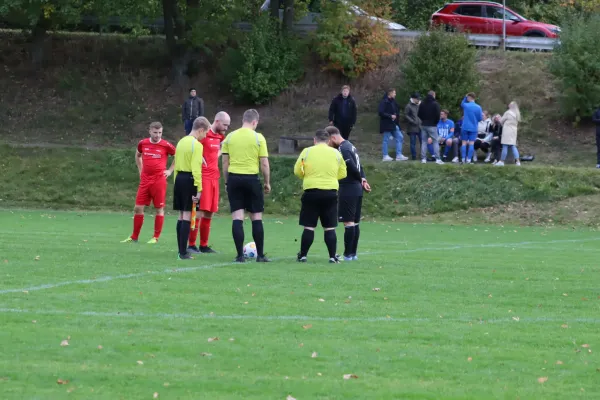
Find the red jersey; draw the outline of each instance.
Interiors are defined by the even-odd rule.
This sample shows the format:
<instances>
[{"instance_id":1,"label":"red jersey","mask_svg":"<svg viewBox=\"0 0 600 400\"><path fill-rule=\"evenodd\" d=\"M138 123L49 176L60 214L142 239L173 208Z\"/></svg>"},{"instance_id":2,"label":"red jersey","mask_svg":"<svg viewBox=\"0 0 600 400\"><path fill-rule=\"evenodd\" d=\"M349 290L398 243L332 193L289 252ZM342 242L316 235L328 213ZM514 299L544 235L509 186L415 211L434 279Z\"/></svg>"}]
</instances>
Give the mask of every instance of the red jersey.
<instances>
[{"instance_id":1,"label":"red jersey","mask_svg":"<svg viewBox=\"0 0 600 400\"><path fill-rule=\"evenodd\" d=\"M214 179L218 180L220 177L220 172L218 163L219 153L221 147L221 142L226 138L223 135L215 133L210 129L205 137L201 142L203 146L203 154L202 177L208 179Z\"/></svg>"},{"instance_id":2,"label":"red jersey","mask_svg":"<svg viewBox=\"0 0 600 400\"><path fill-rule=\"evenodd\" d=\"M142 170L142 176L151 177L162 175L167 168L168 155L175 156L175 147L166 140L162 139L157 143L153 143L149 137L140 141L137 147L137 151L142 154L143 167Z\"/></svg>"}]
</instances>

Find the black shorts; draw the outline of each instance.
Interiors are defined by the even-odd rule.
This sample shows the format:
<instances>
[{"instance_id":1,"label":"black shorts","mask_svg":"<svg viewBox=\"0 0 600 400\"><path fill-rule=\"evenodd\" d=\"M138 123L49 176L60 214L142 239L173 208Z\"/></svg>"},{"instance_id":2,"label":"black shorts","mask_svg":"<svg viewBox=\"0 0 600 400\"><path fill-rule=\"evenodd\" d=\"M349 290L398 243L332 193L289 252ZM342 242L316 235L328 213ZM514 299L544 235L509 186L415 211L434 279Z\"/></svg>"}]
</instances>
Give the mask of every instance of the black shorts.
<instances>
[{"instance_id":1,"label":"black shorts","mask_svg":"<svg viewBox=\"0 0 600 400\"><path fill-rule=\"evenodd\" d=\"M338 199L336 190L328 190L311 189L304 191L301 200L301 208L299 220L299 225L311 228L316 228L319 219L323 228L333 228L337 227L337 206Z\"/></svg>"},{"instance_id":2,"label":"black shorts","mask_svg":"<svg viewBox=\"0 0 600 400\"><path fill-rule=\"evenodd\" d=\"M193 205L192 197L196 196L198 190L194 183L194 179L191 172L178 172L175 181L174 190L173 209L180 211L192 211Z\"/></svg>"},{"instance_id":3,"label":"black shorts","mask_svg":"<svg viewBox=\"0 0 600 400\"><path fill-rule=\"evenodd\" d=\"M227 191L231 212L243 209L250 213L262 213L264 210L264 197L262 185L258 175L247 175L230 173L228 176L227 185Z\"/></svg>"},{"instance_id":4,"label":"black shorts","mask_svg":"<svg viewBox=\"0 0 600 400\"><path fill-rule=\"evenodd\" d=\"M339 200L339 204L338 211L339 221L345 223L350 222L359 223L361 219L362 203L363 196L340 196Z\"/></svg>"}]
</instances>

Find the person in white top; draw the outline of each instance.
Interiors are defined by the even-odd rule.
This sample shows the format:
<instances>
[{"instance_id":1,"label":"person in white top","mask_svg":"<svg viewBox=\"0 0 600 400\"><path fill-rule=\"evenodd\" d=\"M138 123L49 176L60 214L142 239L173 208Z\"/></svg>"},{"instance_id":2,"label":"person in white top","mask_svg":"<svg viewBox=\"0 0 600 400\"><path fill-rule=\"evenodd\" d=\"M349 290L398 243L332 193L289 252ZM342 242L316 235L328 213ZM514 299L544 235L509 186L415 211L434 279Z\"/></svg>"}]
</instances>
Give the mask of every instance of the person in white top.
<instances>
[{"instance_id":1,"label":"person in white top","mask_svg":"<svg viewBox=\"0 0 600 400\"><path fill-rule=\"evenodd\" d=\"M483 111L483 120L478 123L478 134L474 144L474 155L472 161L474 163L477 159L477 150L480 149L487 154L485 161L486 163L490 161L491 155L490 148L491 150L491 143L492 137L491 130L492 122L489 111L485 110L487 111Z\"/></svg>"},{"instance_id":2,"label":"person in white top","mask_svg":"<svg viewBox=\"0 0 600 400\"><path fill-rule=\"evenodd\" d=\"M521 116L518 104L513 100L509 105L507 110L504 114L500 121L503 127L501 141L502 147L501 160L494 165L499 166L504 166L504 162L510 147L512 150L516 165L520 167L520 159L518 150L516 145L517 143L517 131L518 125L521 120Z\"/></svg>"}]
</instances>

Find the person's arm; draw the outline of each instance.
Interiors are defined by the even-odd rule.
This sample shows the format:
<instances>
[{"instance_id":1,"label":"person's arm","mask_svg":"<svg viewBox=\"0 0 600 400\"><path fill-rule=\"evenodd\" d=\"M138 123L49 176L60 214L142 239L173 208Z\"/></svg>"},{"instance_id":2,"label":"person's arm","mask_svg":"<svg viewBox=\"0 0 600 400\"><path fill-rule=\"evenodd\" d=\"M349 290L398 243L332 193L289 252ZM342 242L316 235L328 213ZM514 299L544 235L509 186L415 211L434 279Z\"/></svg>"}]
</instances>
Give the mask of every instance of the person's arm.
<instances>
[{"instance_id":1,"label":"person's arm","mask_svg":"<svg viewBox=\"0 0 600 400\"><path fill-rule=\"evenodd\" d=\"M267 194L271 192L270 177L270 166L268 158L268 153L266 141L263 135L259 133L259 152L260 166L263 177L264 183L263 181L264 190Z\"/></svg>"},{"instance_id":2,"label":"person's arm","mask_svg":"<svg viewBox=\"0 0 600 400\"><path fill-rule=\"evenodd\" d=\"M303 180L304 178L304 162L305 150L303 150L297 160L294 166L294 175L298 177L299 179Z\"/></svg>"},{"instance_id":3,"label":"person's arm","mask_svg":"<svg viewBox=\"0 0 600 400\"><path fill-rule=\"evenodd\" d=\"M194 184L197 188L199 194L202 190L202 170L203 150L203 146L199 142L194 144L194 150L192 156L191 165L192 173L194 181Z\"/></svg>"},{"instance_id":4,"label":"person's arm","mask_svg":"<svg viewBox=\"0 0 600 400\"><path fill-rule=\"evenodd\" d=\"M174 170L175 164L175 160L173 157L173 159L170 166L164 173L165 178L167 178L172 175L172 174Z\"/></svg>"},{"instance_id":5,"label":"person's arm","mask_svg":"<svg viewBox=\"0 0 600 400\"><path fill-rule=\"evenodd\" d=\"M342 149L341 154L345 162L347 171L347 175L359 180L363 179L360 172L360 162L357 154L352 152L350 149Z\"/></svg>"},{"instance_id":6,"label":"person's arm","mask_svg":"<svg viewBox=\"0 0 600 400\"><path fill-rule=\"evenodd\" d=\"M378 109L378 113L381 118L392 119L391 114L385 113L385 102L386 101L382 100L379 105Z\"/></svg>"},{"instance_id":7,"label":"person's arm","mask_svg":"<svg viewBox=\"0 0 600 400\"><path fill-rule=\"evenodd\" d=\"M222 170L225 183L227 185L228 176L229 162L229 154L224 154L226 153L222 154Z\"/></svg>"},{"instance_id":8,"label":"person's arm","mask_svg":"<svg viewBox=\"0 0 600 400\"><path fill-rule=\"evenodd\" d=\"M411 124L418 125L418 122L415 116L412 112L412 109L409 103L405 107L404 113L405 115L405 119Z\"/></svg>"},{"instance_id":9,"label":"person's arm","mask_svg":"<svg viewBox=\"0 0 600 400\"><path fill-rule=\"evenodd\" d=\"M338 174L338 181L347 177L347 170L346 161L345 163L343 159L340 159L339 163Z\"/></svg>"},{"instance_id":10,"label":"person's arm","mask_svg":"<svg viewBox=\"0 0 600 400\"><path fill-rule=\"evenodd\" d=\"M333 123L335 116L335 108L334 106L335 102L335 98L334 98L331 103L329 109L328 115L328 119L330 124L334 124Z\"/></svg>"},{"instance_id":11,"label":"person's arm","mask_svg":"<svg viewBox=\"0 0 600 400\"><path fill-rule=\"evenodd\" d=\"M447 139L451 139L454 138L455 128L455 126L453 122L450 125L449 131L449 135Z\"/></svg>"},{"instance_id":12,"label":"person's arm","mask_svg":"<svg viewBox=\"0 0 600 400\"><path fill-rule=\"evenodd\" d=\"M501 126L502 124L503 126L508 119L508 112L505 112L503 116L501 117L500 122Z\"/></svg>"},{"instance_id":13,"label":"person's arm","mask_svg":"<svg viewBox=\"0 0 600 400\"><path fill-rule=\"evenodd\" d=\"M135 161L138 169L139 175L143 174L142 173L143 168L143 164L142 153L138 150L136 149Z\"/></svg>"},{"instance_id":14,"label":"person's arm","mask_svg":"<svg viewBox=\"0 0 600 400\"><path fill-rule=\"evenodd\" d=\"M464 109L466 104L468 104L467 97L468 96L465 96L462 101L461 104L461 108L463 108Z\"/></svg>"},{"instance_id":15,"label":"person's arm","mask_svg":"<svg viewBox=\"0 0 600 400\"><path fill-rule=\"evenodd\" d=\"M202 98L198 98L198 109L199 115L197 116L204 116L204 100Z\"/></svg>"}]
</instances>

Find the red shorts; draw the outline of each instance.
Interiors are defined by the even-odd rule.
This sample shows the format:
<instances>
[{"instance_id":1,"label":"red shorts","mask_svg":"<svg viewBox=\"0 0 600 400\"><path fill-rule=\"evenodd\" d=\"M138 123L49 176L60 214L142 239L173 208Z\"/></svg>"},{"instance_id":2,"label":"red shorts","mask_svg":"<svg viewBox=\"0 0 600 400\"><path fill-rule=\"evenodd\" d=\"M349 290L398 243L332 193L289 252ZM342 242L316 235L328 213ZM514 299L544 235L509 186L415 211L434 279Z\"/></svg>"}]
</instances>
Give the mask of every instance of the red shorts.
<instances>
[{"instance_id":1,"label":"red shorts","mask_svg":"<svg viewBox=\"0 0 600 400\"><path fill-rule=\"evenodd\" d=\"M163 176L150 180L141 180L136 197L135 205L140 205L149 206L152 201L155 208L164 208L166 199L167 183L167 179Z\"/></svg>"},{"instance_id":2,"label":"red shorts","mask_svg":"<svg viewBox=\"0 0 600 400\"><path fill-rule=\"evenodd\" d=\"M214 213L218 212L218 208L220 195L220 188L218 179L202 179L202 190L199 207L200 210Z\"/></svg>"}]
</instances>

